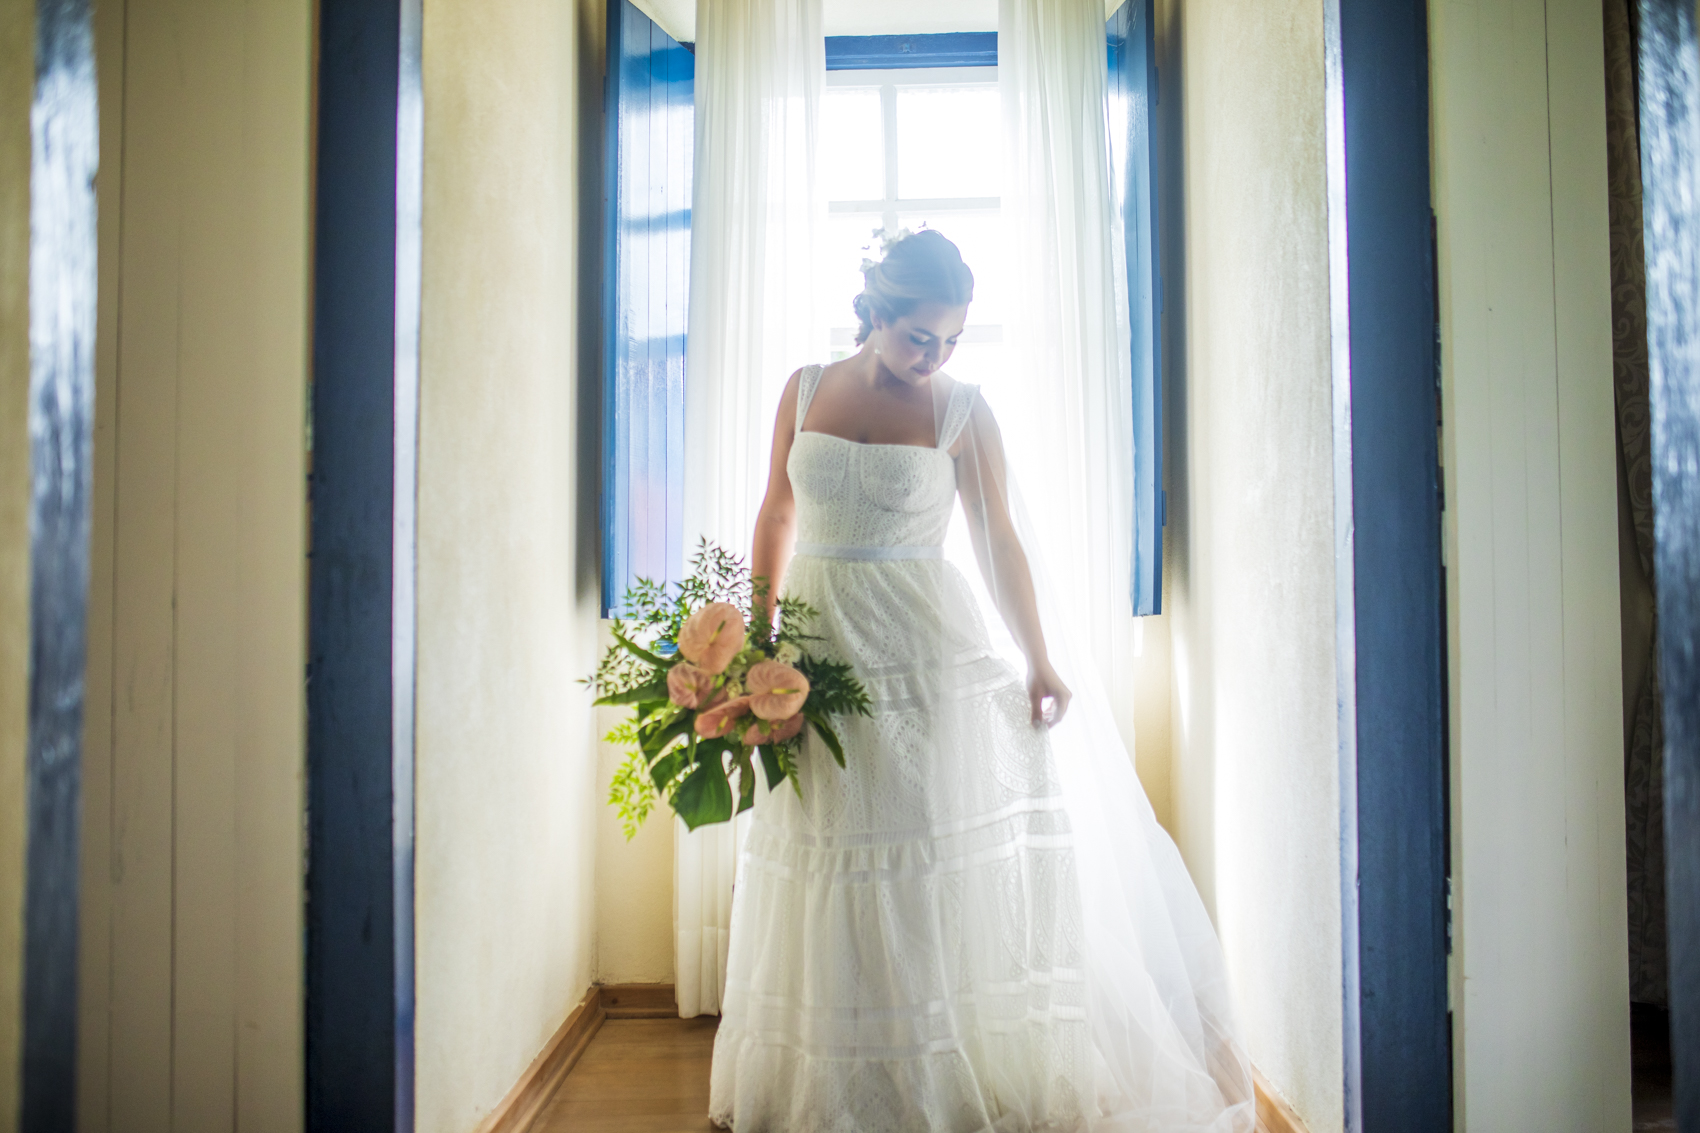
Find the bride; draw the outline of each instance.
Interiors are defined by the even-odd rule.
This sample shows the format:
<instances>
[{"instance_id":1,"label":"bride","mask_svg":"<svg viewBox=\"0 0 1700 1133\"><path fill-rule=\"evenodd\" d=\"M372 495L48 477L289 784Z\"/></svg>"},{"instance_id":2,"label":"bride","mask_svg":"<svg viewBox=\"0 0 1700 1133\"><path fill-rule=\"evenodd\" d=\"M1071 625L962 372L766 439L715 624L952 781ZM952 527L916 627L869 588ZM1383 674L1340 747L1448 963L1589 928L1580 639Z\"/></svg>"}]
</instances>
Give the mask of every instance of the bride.
<instances>
[{"instance_id":1,"label":"bride","mask_svg":"<svg viewBox=\"0 0 1700 1133\"><path fill-rule=\"evenodd\" d=\"M1249 1133L1256 1119L1248 1065L1233 1030L1221 949L1173 844L1156 823L1091 673L1061 666L1083 693L1075 702L1047 647L1047 619L1006 474L1000 430L979 390L942 372L964 328L974 278L950 240L927 230L900 238L866 271L856 356L792 375L778 408L768 489L757 520L752 574L817 609L821 653L852 662L873 703L872 715L838 720L848 766L842 771L810 739L800 762L800 787L760 798L739 863L722 1019L713 1050L711 1119L740 1133L814 1133L1098 1131ZM983 592L946 558L946 534L959 499ZM1025 680L995 649L981 605L995 611L1026 665Z\"/></svg>"}]
</instances>

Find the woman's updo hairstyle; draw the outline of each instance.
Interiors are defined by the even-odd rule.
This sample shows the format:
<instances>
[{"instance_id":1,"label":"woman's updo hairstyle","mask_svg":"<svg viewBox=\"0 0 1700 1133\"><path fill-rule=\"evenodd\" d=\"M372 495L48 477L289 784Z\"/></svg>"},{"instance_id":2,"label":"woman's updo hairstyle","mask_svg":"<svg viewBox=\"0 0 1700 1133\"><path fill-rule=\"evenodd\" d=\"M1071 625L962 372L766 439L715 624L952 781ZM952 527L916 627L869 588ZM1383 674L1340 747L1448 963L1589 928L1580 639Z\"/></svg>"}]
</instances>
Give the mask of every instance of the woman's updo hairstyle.
<instances>
[{"instance_id":1,"label":"woman's updo hairstyle","mask_svg":"<svg viewBox=\"0 0 1700 1133\"><path fill-rule=\"evenodd\" d=\"M974 278L956 245L937 231L923 229L914 233L900 233L897 239L886 244L882 261L863 261L865 288L852 304L860 322L855 341L859 346L871 335L875 315L885 324L912 312L921 303L932 302L961 307L972 301Z\"/></svg>"}]
</instances>

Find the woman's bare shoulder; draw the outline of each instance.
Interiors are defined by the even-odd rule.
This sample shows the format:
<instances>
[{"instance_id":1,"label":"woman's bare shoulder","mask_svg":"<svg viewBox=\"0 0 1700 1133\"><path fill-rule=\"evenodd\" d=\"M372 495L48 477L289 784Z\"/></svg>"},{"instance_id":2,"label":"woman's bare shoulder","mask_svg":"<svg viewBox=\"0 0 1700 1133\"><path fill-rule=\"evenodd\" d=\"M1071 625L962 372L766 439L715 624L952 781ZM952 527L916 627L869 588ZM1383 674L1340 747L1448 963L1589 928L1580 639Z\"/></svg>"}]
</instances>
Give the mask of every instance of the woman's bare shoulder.
<instances>
[{"instance_id":1,"label":"woman's bare shoulder","mask_svg":"<svg viewBox=\"0 0 1700 1133\"><path fill-rule=\"evenodd\" d=\"M790 405L794 406L796 401L800 395L800 390L803 372L809 368L805 366L800 368L792 373L787 380L783 389L781 397L781 406Z\"/></svg>"}]
</instances>

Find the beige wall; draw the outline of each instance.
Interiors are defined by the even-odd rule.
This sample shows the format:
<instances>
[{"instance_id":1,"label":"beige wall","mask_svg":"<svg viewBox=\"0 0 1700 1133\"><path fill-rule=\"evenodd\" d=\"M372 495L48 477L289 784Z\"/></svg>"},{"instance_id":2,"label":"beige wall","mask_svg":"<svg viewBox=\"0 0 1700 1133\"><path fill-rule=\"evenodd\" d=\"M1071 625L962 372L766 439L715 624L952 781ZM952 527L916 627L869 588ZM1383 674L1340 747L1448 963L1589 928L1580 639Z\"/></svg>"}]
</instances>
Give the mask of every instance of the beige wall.
<instances>
[{"instance_id":1,"label":"beige wall","mask_svg":"<svg viewBox=\"0 0 1700 1133\"><path fill-rule=\"evenodd\" d=\"M595 491L584 481L586 444L594 444L596 417L582 406L580 361L577 221L580 73L578 12L565 0L528 0L494 7L474 0L435 0L424 7L425 160L419 595L417 905L417 1128L423 1133L468 1133L505 1095L589 986L594 974L594 852L600 807L590 696L577 681L593 669L596 640Z\"/></svg>"},{"instance_id":2,"label":"beige wall","mask_svg":"<svg viewBox=\"0 0 1700 1133\"><path fill-rule=\"evenodd\" d=\"M1629 1128L1630 1102L1620 655L1601 10L1592 0L1444 0L1431 6L1435 205L1438 216L1446 443L1451 640L1455 948L1453 985L1458 1125L1461 1130L1592 1131Z\"/></svg>"},{"instance_id":3,"label":"beige wall","mask_svg":"<svg viewBox=\"0 0 1700 1133\"><path fill-rule=\"evenodd\" d=\"M102 126L95 496L84 788L83 934L79 1117L84 1130L295 1130L301 1125L301 914L305 519L304 496L308 325L311 2L117 0L97 6Z\"/></svg>"},{"instance_id":4,"label":"beige wall","mask_svg":"<svg viewBox=\"0 0 1700 1133\"><path fill-rule=\"evenodd\" d=\"M1173 691L1171 602L1165 577L1164 614L1139 619L1133 638L1133 656L1131 660L1131 691L1124 695L1123 712L1131 727L1123 733L1133 753L1136 773L1160 823L1172 836L1176 833L1172 784L1174 760L1173 733Z\"/></svg>"},{"instance_id":5,"label":"beige wall","mask_svg":"<svg viewBox=\"0 0 1700 1133\"><path fill-rule=\"evenodd\" d=\"M0 0L0 1130L12 1130L16 1121L20 1048L27 737L29 463L27 412L29 378L28 315L29 185L31 142L29 110L34 76L32 0Z\"/></svg>"},{"instance_id":6,"label":"beige wall","mask_svg":"<svg viewBox=\"0 0 1700 1133\"><path fill-rule=\"evenodd\" d=\"M602 983L672 983L675 978L675 939L673 917L674 840L678 822L662 804L629 843L612 808L601 805L597 819L596 880L597 978ZM624 760L624 751L600 742L597 799L605 800L614 772ZM597 711L599 731L605 733L621 716L620 710L605 708Z\"/></svg>"},{"instance_id":7,"label":"beige wall","mask_svg":"<svg viewBox=\"0 0 1700 1133\"><path fill-rule=\"evenodd\" d=\"M1174 821L1179 844L1218 922L1252 1058L1317 1133L1342 1128L1341 992L1329 333L1321 0L1170 0L1160 6L1166 128L1180 131L1184 163L1184 219L1184 266L1171 263L1170 338L1170 582L1174 680Z\"/></svg>"}]
</instances>

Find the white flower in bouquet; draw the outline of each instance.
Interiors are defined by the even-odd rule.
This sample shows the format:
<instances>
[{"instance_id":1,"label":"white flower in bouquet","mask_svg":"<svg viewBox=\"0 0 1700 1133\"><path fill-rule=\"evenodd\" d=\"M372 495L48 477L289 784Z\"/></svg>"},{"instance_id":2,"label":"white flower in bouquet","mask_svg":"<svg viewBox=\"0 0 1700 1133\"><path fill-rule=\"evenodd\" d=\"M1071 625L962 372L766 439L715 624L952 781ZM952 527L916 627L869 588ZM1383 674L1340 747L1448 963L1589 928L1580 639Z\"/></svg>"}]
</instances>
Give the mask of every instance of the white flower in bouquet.
<instances>
[{"instance_id":1,"label":"white flower in bouquet","mask_svg":"<svg viewBox=\"0 0 1700 1133\"><path fill-rule=\"evenodd\" d=\"M785 665L795 665L802 659L802 650L793 642L782 642L777 647L774 658Z\"/></svg>"}]
</instances>

